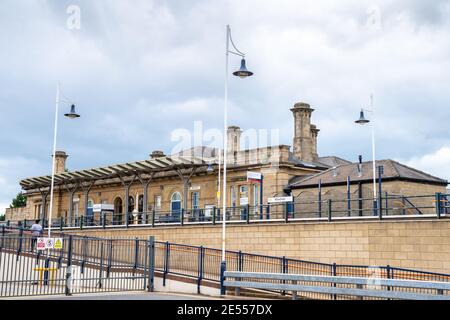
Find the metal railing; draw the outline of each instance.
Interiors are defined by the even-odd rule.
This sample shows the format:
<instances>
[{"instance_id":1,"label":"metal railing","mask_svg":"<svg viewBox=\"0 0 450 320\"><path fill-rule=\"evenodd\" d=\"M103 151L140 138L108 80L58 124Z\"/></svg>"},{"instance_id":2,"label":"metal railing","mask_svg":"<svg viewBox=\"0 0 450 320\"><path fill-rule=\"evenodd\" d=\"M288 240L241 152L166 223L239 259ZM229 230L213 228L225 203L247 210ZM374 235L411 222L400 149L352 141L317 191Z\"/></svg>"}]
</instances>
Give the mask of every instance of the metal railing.
<instances>
[{"instance_id":1,"label":"metal railing","mask_svg":"<svg viewBox=\"0 0 450 320\"><path fill-rule=\"evenodd\" d=\"M242 289L254 289L286 291L291 292L293 300L297 299L298 292L305 293L312 293L332 296L355 297L361 299L369 298L392 299L423 300L450 300L450 283L442 282L419 281L353 277L288 274L244 272L229 271L224 273L225 279L224 286ZM428 290L433 292L421 292L421 290ZM233 277L233 281L228 279Z\"/></svg>"},{"instance_id":2,"label":"metal railing","mask_svg":"<svg viewBox=\"0 0 450 320\"><path fill-rule=\"evenodd\" d=\"M226 209L226 217L227 223L255 223L309 221L326 222L359 219L380 219L425 218L435 218L440 219L448 216L450 212L450 195L437 193L433 195L402 196L385 194L374 203L373 198L341 199L323 199L319 201L303 201L299 199L289 203L267 204L255 206L248 205L244 206L230 207ZM148 212L132 212L128 214L120 213L96 213L86 216L85 215L71 219L66 219L64 213L58 218L52 219L52 228L61 230L73 228L81 229L86 228L149 227L172 226L180 226L196 224L210 224L215 225L222 222L223 214L221 208L212 208L208 209L197 209L170 211L155 210ZM0 225L29 228L34 221L28 220L6 221ZM43 227L48 228L48 219L40 222Z\"/></svg>"},{"instance_id":3,"label":"metal railing","mask_svg":"<svg viewBox=\"0 0 450 320\"><path fill-rule=\"evenodd\" d=\"M61 249L40 251L36 250L36 239L27 234L7 232L2 234L0 240L0 297L70 294L98 292L153 290L153 277L151 272L154 265L149 258L154 251L154 243L152 239L147 240L131 239L107 239L91 238L68 235L59 235L63 240L63 245Z\"/></svg>"},{"instance_id":4,"label":"metal railing","mask_svg":"<svg viewBox=\"0 0 450 320\"><path fill-rule=\"evenodd\" d=\"M54 235L64 239L64 244L61 250L48 253L36 251L33 246L33 238L20 229L2 227L0 237L0 266L1 286L6 289L0 292L12 290L12 285L17 285L17 279L11 278L16 269L29 276L21 280L26 286L15 293L17 296L22 289L25 294L64 293L67 269L70 266L75 266L71 273L79 272L78 285L70 289L70 293L85 292L129 290L144 290L149 287L152 277L146 276L155 270L165 286L171 275L195 280L199 294L203 285L221 284L221 250L219 249L157 241L150 245L150 240L136 239L107 239L66 235L68 234ZM265 273L276 273L327 276L354 277L441 282L450 282L450 275L388 266L362 266L321 263L283 257L270 256L229 250L226 254L226 269L242 272ZM312 299L343 299L350 298L343 295L330 295L321 293L307 292L302 296ZM55 283L55 287L37 287L30 292L29 286L36 282L43 269L41 280L45 283ZM415 289L415 293L429 293L431 289ZM51 281L51 268L59 270ZM286 290L271 293L286 295ZM30 261L34 261L37 267L33 270ZM153 256L153 263L148 261ZM152 253L146 249L152 248Z\"/></svg>"}]
</instances>

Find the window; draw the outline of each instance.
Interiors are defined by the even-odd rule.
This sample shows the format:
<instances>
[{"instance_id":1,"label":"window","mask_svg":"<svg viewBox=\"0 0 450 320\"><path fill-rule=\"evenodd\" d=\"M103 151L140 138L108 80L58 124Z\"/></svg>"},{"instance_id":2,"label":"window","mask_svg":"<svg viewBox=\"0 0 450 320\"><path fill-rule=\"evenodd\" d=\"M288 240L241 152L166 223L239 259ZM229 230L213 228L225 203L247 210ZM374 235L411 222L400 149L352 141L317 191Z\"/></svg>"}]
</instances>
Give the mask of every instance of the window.
<instances>
[{"instance_id":1,"label":"window","mask_svg":"<svg viewBox=\"0 0 450 320\"><path fill-rule=\"evenodd\" d=\"M182 198L180 193L178 192L176 192L172 194L171 199L171 212L174 213L179 214L181 211L181 202Z\"/></svg>"},{"instance_id":2,"label":"window","mask_svg":"<svg viewBox=\"0 0 450 320\"><path fill-rule=\"evenodd\" d=\"M253 187L253 201L254 211L257 212L259 208L258 209L259 203L259 198L258 185L254 184Z\"/></svg>"},{"instance_id":3,"label":"window","mask_svg":"<svg viewBox=\"0 0 450 320\"><path fill-rule=\"evenodd\" d=\"M191 198L192 205L192 209L199 209L199 192L193 192L192 195L192 200Z\"/></svg>"},{"instance_id":4,"label":"window","mask_svg":"<svg viewBox=\"0 0 450 320\"><path fill-rule=\"evenodd\" d=\"M155 196L155 210L161 210L161 197L162 196L159 195Z\"/></svg>"},{"instance_id":5,"label":"window","mask_svg":"<svg viewBox=\"0 0 450 320\"><path fill-rule=\"evenodd\" d=\"M236 197L235 188L233 185L231 188L231 206L234 207L236 206Z\"/></svg>"}]
</instances>

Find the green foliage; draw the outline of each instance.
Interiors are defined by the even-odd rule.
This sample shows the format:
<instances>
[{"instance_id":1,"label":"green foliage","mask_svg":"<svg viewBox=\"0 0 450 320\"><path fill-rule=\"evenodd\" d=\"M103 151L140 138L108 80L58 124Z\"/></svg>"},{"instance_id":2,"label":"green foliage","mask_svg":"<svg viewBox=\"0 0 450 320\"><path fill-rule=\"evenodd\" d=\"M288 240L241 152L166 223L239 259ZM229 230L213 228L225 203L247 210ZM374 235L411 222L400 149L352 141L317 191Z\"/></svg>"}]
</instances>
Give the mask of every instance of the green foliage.
<instances>
[{"instance_id":1,"label":"green foliage","mask_svg":"<svg viewBox=\"0 0 450 320\"><path fill-rule=\"evenodd\" d=\"M0 216L0 221L5 221L5 215L3 214L1 215Z\"/></svg>"},{"instance_id":2,"label":"green foliage","mask_svg":"<svg viewBox=\"0 0 450 320\"><path fill-rule=\"evenodd\" d=\"M27 197L22 194L24 193L21 192L17 194L16 199L15 197L12 201L12 205L11 203L10 208L16 208L25 207L26 205Z\"/></svg>"}]
</instances>

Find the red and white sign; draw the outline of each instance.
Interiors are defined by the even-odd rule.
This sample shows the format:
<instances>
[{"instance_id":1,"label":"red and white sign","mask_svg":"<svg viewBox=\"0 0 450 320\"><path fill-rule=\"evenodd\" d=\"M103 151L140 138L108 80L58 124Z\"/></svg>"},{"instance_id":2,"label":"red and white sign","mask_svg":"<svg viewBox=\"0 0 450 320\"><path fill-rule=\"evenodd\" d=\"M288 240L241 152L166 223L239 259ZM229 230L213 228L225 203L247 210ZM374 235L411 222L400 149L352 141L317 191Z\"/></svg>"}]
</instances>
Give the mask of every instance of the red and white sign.
<instances>
[{"instance_id":1,"label":"red and white sign","mask_svg":"<svg viewBox=\"0 0 450 320\"><path fill-rule=\"evenodd\" d=\"M262 177L261 173L253 172L248 171L247 174L247 181L250 182L260 182L262 179Z\"/></svg>"},{"instance_id":2,"label":"red and white sign","mask_svg":"<svg viewBox=\"0 0 450 320\"><path fill-rule=\"evenodd\" d=\"M44 250L46 249L45 242L46 244L45 239L46 238L39 238L38 237L36 246L37 250Z\"/></svg>"}]
</instances>

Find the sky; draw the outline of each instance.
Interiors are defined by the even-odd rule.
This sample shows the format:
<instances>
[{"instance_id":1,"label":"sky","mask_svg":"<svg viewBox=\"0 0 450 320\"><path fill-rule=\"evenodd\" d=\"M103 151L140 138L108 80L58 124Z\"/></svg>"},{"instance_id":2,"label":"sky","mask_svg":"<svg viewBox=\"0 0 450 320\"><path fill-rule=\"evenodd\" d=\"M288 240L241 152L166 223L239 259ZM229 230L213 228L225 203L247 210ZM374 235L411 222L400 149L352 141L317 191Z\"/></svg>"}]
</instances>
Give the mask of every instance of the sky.
<instances>
[{"instance_id":1,"label":"sky","mask_svg":"<svg viewBox=\"0 0 450 320\"><path fill-rule=\"evenodd\" d=\"M50 174L54 124L56 84L61 81L61 96L57 149L68 152L68 169L73 170L146 159L153 150L162 150L169 155L176 144L173 137L176 130L194 131L195 123L201 123L204 130L222 130L223 116L226 25L230 23L234 42L239 50L246 53L247 66L256 75L244 80L233 77L229 79L229 123L245 129L279 130L279 143L292 145L293 123L290 108L297 102L307 102L315 109L311 121L319 127L318 151L320 156L334 155L355 161L360 153L366 161L371 159L371 129L354 124L362 107L369 108L369 94L374 93L374 114L367 114L375 128L377 159L394 159L450 181L450 36L450 1L394 0L375 1L353 0L332 1L268 0L189 0L84 0L1 0L0 8L0 215L20 189L19 180L28 177ZM82 117L74 121L63 118L72 102ZM239 67L239 57L231 55L230 60L231 71Z\"/></svg>"}]
</instances>

